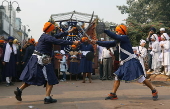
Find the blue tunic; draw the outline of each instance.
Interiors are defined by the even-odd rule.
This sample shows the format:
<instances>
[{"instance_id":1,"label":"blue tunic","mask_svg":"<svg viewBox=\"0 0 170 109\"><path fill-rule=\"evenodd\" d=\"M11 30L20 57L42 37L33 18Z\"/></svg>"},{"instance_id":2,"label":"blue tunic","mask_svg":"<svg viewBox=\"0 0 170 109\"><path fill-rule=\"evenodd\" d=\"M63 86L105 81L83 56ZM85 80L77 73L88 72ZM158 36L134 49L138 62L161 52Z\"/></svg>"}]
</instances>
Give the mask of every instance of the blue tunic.
<instances>
[{"instance_id":1,"label":"blue tunic","mask_svg":"<svg viewBox=\"0 0 170 109\"><path fill-rule=\"evenodd\" d=\"M81 55L80 66L79 72L88 73L92 73L93 72L92 65L92 61L87 60L85 56L83 55ZM80 50L83 51L89 51L94 52L93 46L92 45L87 43L86 45L86 43L82 43L80 46Z\"/></svg>"},{"instance_id":2,"label":"blue tunic","mask_svg":"<svg viewBox=\"0 0 170 109\"><path fill-rule=\"evenodd\" d=\"M35 49L35 46L33 45L31 45L27 47L25 53L24 57L23 58L22 62L26 62L24 64L24 67L28 62L32 55Z\"/></svg>"},{"instance_id":3,"label":"blue tunic","mask_svg":"<svg viewBox=\"0 0 170 109\"><path fill-rule=\"evenodd\" d=\"M78 62L80 59L80 57L78 53L77 53L76 57L77 55L77 58L75 62L73 61L74 62L70 61L69 68L69 73L75 74L79 74L80 73L79 70L79 62ZM69 54L69 55L68 59L71 60L72 60L71 56L73 56ZM74 51L72 52L74 53ZM75 51L76 52L78 51Z\"/></svg>"},{"instance_id":4,"label":"blue tunic","mask_svg":"<svg viewBox=\"0 0 170 109\"><path fill-rule=\"evenodd\" d=\"M54 71L53 65L51 64L46 65L42 66L43 65L38 64L38 59L36 55L32 55L26 66L23 71L20 77L20 81L21 80L26 83L32 85L37 85L39 86L45 84L45 79L42 70L44 66L46 67L46 71L48 82L51 85L57 84L59 83ZM40 38L39 37L38 43L35 49L37 51L41 53L41 54L45 54L51 56L52 56L52 52L53 44L58 45L71 45L74 43L71 41L67 41L59 39L56 39L56 38L44 33L43 33ZM65 33L60 33L60 35L67 34Z\"/></svg>"},{"instance_id":5,"label":"blue tunic","mask_svg":"<svg viewBox=\"0 0 170 109\"><path fill-rule=\"evenodd\" d=\"M138 79L139 78L143 76L144 76L144 72L143 71L142 66L139 61L139 60L134 58L126 62L122 65L119 68L115 73L121 81L122 80L129 81ZM116 40L117 41L97 41L96 43L101 46L108 47L115 47L118 41L120 43L120 47L124 49L132 54L134 54L132 49L132 45L131 44L128 36L126 35L118 35L108 30L103 31L110 37ZM121 51L120 54L121 61L122 60L124 60L129 57L129 56Z\"/></svg>"},{"instance_id":6,"label":"blue tunic","mask_svg":"<svg viewBox=\"0 0 170 109\"><path fill-rule=\"evenodd\" d=\"M54 34L54 37L58 39L68 35L68 32L60 32L62 33Z\"/></svg>"}]
</instances>

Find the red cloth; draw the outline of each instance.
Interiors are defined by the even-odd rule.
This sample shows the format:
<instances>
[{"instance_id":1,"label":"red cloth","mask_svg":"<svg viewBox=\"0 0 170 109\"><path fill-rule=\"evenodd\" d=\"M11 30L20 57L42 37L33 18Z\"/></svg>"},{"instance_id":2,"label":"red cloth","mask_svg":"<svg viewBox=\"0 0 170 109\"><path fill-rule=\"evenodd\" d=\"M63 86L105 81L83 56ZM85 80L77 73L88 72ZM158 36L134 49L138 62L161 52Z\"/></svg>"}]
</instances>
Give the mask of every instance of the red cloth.
<instances>
[{"instance_id":1,"label":"red cloth","mask_svg":"<svg viewBox=\"0 0 170 109\"><path fill-rule=\"evenodd\" d=\"M115 59L114 64L114 72L118 70L120 61L116 61Z\"/></svg>"},{"instance_id":2,"label":"red cloth","mask_svg":"<svg viewBox=\"0 0 170 109\"><path fill-rule=\"evenodd\" d=\"M161 37L158 37L159 43L161 41Z\"/></svg>"},{"instance_id":3,"label":"red cloth","mask_svg":"<svg viewBox=\"0 0 170 109\"><path fill-rule=\"evenodd\" d=\"M4 43L5 41L4 40L0 40L0 43Z\"/></svg>"}]
</instances>

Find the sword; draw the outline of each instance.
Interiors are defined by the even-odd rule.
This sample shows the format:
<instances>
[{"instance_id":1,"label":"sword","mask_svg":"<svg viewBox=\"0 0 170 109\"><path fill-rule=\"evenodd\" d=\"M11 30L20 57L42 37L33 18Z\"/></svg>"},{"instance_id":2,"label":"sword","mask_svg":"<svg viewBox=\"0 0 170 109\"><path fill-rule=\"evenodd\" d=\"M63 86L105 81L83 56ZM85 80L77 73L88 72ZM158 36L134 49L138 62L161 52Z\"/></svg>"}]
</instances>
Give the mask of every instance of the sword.
<instances>
[{"instance_id":1,"label":"sword","mask_svg":"<svg viewBox=\"0 0 170 109\"><path fill-rule=\"evenodd\" d=\"M86 35L91 42L92 40L90 37L90 36L87 35L83 28L79 25L76 26L80 26L79 27L83 33L84 35L85 33L85 37ZM76 17L77 16L73 16L76 18L77 22L78 23L79 23Z\"/></svg>"}]
</instances>

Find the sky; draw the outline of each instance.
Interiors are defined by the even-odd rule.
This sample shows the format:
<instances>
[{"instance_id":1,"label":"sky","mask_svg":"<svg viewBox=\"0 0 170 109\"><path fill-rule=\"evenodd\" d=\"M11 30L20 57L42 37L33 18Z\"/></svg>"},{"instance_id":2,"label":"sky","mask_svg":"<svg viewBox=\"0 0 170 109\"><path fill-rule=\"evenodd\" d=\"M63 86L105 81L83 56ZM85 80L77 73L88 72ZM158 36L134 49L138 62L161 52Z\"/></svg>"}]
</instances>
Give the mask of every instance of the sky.
<instances>
[{"instance_id":1,"label":"sky","mask_svg":"<svg viewBox=\"0 0 170 109\"><path fill-rule=\"evenodd\" d=\"M116 6L119 6L126 5L126 0L15 0L18 2L21 9L21 12L17 13L16 14L17 17L21 18L22 23L23 25L27 25L30 27L31 31L29 34L29 37L33 36L32 37L37 41L43 32L42 30L44 23L48 21L51 15L52 14L56 14L70 12L74 11L91 14L92 14L93 10L95 15L98 15L99 19L104 19L104 21L114 22L118 24L123 23L125 23L126 22L122 20L125 19L126 19L128 15L124 15L118 10ZM13 7L16 8L18 4L14 3L13 3ZM4 2L4 6L8 4Z\"/></svg>"}]
</instances>

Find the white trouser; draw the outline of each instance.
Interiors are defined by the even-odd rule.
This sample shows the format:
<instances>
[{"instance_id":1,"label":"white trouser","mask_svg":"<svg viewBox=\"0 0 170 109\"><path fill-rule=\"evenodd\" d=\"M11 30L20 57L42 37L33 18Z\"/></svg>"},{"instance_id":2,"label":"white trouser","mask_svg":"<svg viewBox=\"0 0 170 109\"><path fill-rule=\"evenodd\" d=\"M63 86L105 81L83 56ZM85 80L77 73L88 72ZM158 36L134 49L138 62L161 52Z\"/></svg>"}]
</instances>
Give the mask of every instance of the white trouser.
<instances>
[{"instance_id":1,"label":"white trouser","mask_svg":"<svg viewBox=\"0 0 170 109\"><path fill-rule=\"evenodd\" d=\"M167 65L164 66L164 71L167 72L169 71L167 70L169 70Z\"/></svg>"},{"instance_id":2,"label":"white trouser","mask_svg":"<svg viewBox=\"0 0 170 109\"><path fill-rule=\"evenodd\" d=\"M146 78L143 76L137 80L139 83L142 83ZM119 80L117 76L116 75L115 80Z\"/></svg>"},{"instance_id":3,"label":"white trouser","mask_svg":"<svg viewBox=\"0 0 170 109\"><path fill-rule=\"evenodd\" d=\"M168 65L168 72L170 72L170 65Z\"/></svg>"},{"instance_id":4,"label":"white trouser","mask_svg":"<svg viewBox=\"0 0 170 109\"><path fill-rule=\"evenodd\" d=\"M45 65L42 70L43 71L43 75L44 75L46 81L48 81L46 69Z\"/></svg>"},{"instance_id":5,"label":"white trouser","mask_svg":"<svg viewBox=\"0 0 170 109\"><path fill-rule=\"evenodd\" d=\"M7 83L11 83L12 77L6 77L6 81Z\"/></svg>"},{"instance_id":6,"label":"white trouser","mask_svg":"<svg viewBox=\"0 0 170 109\"><path fill-rule=\"evenodd\" d=\"M170 74L170 65L165 65L164 68L165 74L169 76Z\"/></svg>"}]
</instances>

